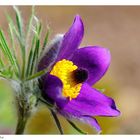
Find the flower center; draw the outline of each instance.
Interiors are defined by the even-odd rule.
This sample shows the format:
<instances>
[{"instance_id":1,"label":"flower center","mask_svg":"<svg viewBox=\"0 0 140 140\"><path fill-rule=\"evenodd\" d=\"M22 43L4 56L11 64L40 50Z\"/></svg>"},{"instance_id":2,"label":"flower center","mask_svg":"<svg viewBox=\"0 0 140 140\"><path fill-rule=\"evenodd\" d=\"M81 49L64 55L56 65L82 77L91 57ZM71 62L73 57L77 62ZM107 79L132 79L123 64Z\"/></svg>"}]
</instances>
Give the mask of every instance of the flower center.
<instances>
[{"instance_id":1,"label":"flower center","mask_svg":"<svg viewBox=\"0 0 140 140\"><path fill-rule=\"evenodd\" d=\"M54 66L51 72L49 73L52 75L57 76L60 80L61 78L61 80L63 84L62 95L65 97L69 97L70 100L77 97L79 94L81 89L82 83L83 82L87 79L88 75L87 71L82 69L78 69L78 67L77 66L72 63L74 62L64 59L62 60L57 62Z\"/></svg>"},{"instance_id":2,"label":"flower center","mask_svg":"<svg viewBox=\"0 0 140 140\"><path fill-rule=\"evenodd\" d=\"M88 77L88 73L87 70L80 68L79 68L73 71L73 77L76 83L81 83L85 81Z\"/></svg>"}]
</instances>

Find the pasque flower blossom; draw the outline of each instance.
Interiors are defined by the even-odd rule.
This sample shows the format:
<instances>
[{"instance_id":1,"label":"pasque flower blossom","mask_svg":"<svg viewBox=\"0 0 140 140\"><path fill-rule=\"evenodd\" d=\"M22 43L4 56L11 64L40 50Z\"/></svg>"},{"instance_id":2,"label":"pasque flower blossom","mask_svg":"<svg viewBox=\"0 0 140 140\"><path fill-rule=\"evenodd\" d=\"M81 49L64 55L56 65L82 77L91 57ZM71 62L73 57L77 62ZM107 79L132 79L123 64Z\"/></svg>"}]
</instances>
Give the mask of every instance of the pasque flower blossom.
<instances>
[{"instance_id":1,"label":"pasque flower blossom","mask_svg":"<svg viewBox=\"0 0 140 140\"><path fill-rule=\"evenodd\" d=\"M78 14L75 18L73 23L69 30L63 36L59 36L50 46L51 46L49 51L45 52L38 65L38 69L41 70L47 67L52 63L51 67L49 72L42 76L40 81L43 98L52 103L56 105L56 108L59 113L68 119L78 119L81 121L89 124L96 128L97 131L100 131L101 129L95 117L98 116L117 116L121 113L117 109L115 103L113 99L105 95L98 90L92 87L97 81L99 81L106 72L110 64L111 57L108 49L102 47L96 46L87 46L82 48L78 48L80 44L84 34L84 26L82 20ZM57 57L55 56L57 52Z\"/></svg>"}]
</instances>

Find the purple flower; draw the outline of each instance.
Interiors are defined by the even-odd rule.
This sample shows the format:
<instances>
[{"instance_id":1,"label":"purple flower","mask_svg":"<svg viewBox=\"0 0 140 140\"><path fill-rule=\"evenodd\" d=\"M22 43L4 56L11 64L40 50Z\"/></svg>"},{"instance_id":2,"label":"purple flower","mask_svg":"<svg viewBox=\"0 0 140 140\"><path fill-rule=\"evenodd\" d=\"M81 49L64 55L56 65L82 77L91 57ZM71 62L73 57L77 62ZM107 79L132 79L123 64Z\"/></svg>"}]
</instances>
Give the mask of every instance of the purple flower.
<instances>
[{"instance_id":1,"label":"purple flower","mask_svg":"<svg viewBox=\"0 0 140 140\"><path fill-rule=\"evenodd\" d=\"M112 98L108 97L92 87L105 73L109 67L111 58L109 50L105 48L97 46L88 46L78 49L84 34L84 27L81 19L79 15L77 15L74 20L72 25L68 32L67 32L62 36L57 37L57 40L53 41L49 50L45 54L41 60L38 67L40 71L41 70L49 66L51 61L53 63L50 72L45 75L41 78L41 87L42 93L44 98L52 103L56 104L58 112L65 117L69 119L78 119L91 125L96 128L97 131L100 131L101 129L98 123L94 117L97 116L117 116L121 113L117 109L114 101ZM57 57L55 59L54 57L57 53Z\"/></svg>"}]
</instances>

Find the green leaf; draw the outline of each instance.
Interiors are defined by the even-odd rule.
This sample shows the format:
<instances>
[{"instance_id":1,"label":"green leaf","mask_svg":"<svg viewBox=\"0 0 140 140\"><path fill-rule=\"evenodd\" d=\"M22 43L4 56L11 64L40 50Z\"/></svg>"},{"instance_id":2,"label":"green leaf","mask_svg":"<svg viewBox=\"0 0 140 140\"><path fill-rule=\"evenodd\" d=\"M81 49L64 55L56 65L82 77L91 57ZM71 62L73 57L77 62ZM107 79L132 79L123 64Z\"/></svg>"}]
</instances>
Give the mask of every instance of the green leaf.
<instances>
[{"instance_id":1,"label":"green leaf","mask_svg":"<svg viewBox=\"0 0 140 140\"><path fill-rule=\"evenodd\" d=\"M20 78L24 78L25 66L26 59L26 55L25 50L26 52L25 45L26 44L24 40L23 42L23 39L20 35L18 31L15 26L13 19L7 14L7 17L11 30L13 34L14 36L15 34L15 36L18 41L20 48L22 59L22 74L19 75L21 75Z\"/></svg>"},{"instance_id":2,"label":"green leaf","mask_svg":"<svg viewBox=\"0 0 140 140\"><path fill-rule=\"evenodd\" d=\"M50 45L48 50L46 50L45 55L45 60L46 58L49 64L47 67L40 71L35 73L36 74L30 74L30 76L28 76L26 80L28 81L29 80L33 80L31 79L37 78L47 73L50 69L54 63L57 58L57 56L59 52L60 48L59 45L61 44L62 38L63 37L58 36L60 37L57 36L51 45Z\"/></svg>"},{"instance_id":3,"label":"green leaf","mask_svg":"<svg viewBox=\"0 0 140 140\"><path fill-rule=\"evenodd\" d=\"M26 44L28 45L29 43L27 42L31 40L29 40L30 38L30 36L32 31L33 21L35 12L35 8L36 7L32 6L32 12L30 17L29 20L26 31ZM30 46L26 46L28 47Z\"/></svg>"},{"instance_id":4,"label":"green leaf","mask_svg":"<svg viewBox=\"0 0 140 140\"><path fill-rule=\"evenodd\" d=\"M13 55L7 43L3 33L1 29L0 30L0 48L1 48L3 53L5 56L6 58L7 56L11 64L15 69L15 70L18 75L18 67L16 61L16 59Z\"/></svg>"},{"instance_id":5,"label":"green leaf","mask_svg":"<svg viewBox=\"0 0 140 140\"><path fill-rule=\"evenodd\" d=\"M19 64L18 59L15 52L16 52L16 51L15 43L14 38L15 40L13 30L12 27L12 26L9 22L9 30L10 38L12 46L12 53L15 58L15 61L18 68L19 74L20 76L20 70L21 72Z\"/></svg>"},{"instance_id":6,"label":"green leaf","mask_svg":"<svg viewBox=\"0 0 140 140\"><path fill-rule=\"evenodd\" d=\"M31 73L29 74L33 74L35 72L35 68L37 68L34 66L38 66L35 64L37 64L39 52L40 42L40 40L37 40L36 43L34 52L33 56L33 60L31 66Z\"/></svg>"},{"instance_id":7,"label":"green leaf","mask_svg":"<svg viewBox=\"0 0 140 140\"><path fill-rule=\"evenodd\" d=\"M32 80L32 78L36 78L39 77L47 72L49 68L47 68L39 72L37 72L37 66L39 62L40 58L40 57L42 53L46 47L48 42L48 38L50 33L50 29L47 30L44 40L43 44L39 43L41 42L41 39L42 25L39 19L34 15L35 11L34 10L34 6L32 9L32 13L29 19L28 26L27 24L26 32L24 32L24 28L23 19L19 10L15 5L13 8L15 8L14 9L16 17L16 22L10 17L12 16L7 15L7 17L9 24L9 32L12 48L10 49L4 37L5 41L0 41L0 48L2 48L3 53L8 59L9 60L12 67L9 70L9 74L10 72L12 76L13 75L12 71L14 71L15 67L17 72L18 72L18 75L16 74L19 78L21 80ZM17 49L20 49L22 61L21 67L18 61L17 55L16 53ZM28 39L32 40L32 43L28 43ZM32 32L33 34L33 35L31 39L30 38ZM0 65L2 65L2 59L0 62ZM5 36L1 33L1 36ZM15 44L18 43L19 43L19 45ZM14 69L13 68L14 65Z\"/></svg>"},{"instance_id":8,"label":"green leaf","mask_svg":"<svg viewBox=\"0 0 140 140\"><path fill-rule=\"evenodd\" d=\"M79 133L84 134L88 134L88 133L83 131L79 128L71 121L67 119L67 120L71 126L79 132Z\"/></svg>"},{"instance_id":9,"label":"green leaf","mask_svg":"<svg viewBox=\"0 0 140 140\"><path fill-rule=\"evenodd\" d=\"M50 33L50 30L49 27L46 33L43 45L40 56L42 56L42 55L44 51L47 46L48 41Z\"/></svg>"},{"instance_id":10,"label":"green leaf","mask_svg":"<svg viewBox=\"0 0 140 140\"><path fill-rule=\"evenodd\" d=\"M18 32L20 36L19 39L21 47L22 55L22 63L23 61L22 66L22 76L21 76L23 80L25 76L26 62L26 47L25 36L23 28L23 23L22 18L20 12L16 6L14 6L14 8L16 15L16 20Z\"/></svg>"},{"instance_id":11,"label":"green leaf","mask_svg":"<svg viewBox=\"0 0 140 140\"><path fill-rule=\"evenodd\" d=\"M22 43L23 44L19 34L15 26L15 24L12 18L7 14L6 17L7 15L7 19L9 23L11 32L12 32L12 34L16 36L16 38L19 42L21 49L22 52L23 47Z\"/></svg>"},{"instance_id":12,"label":"green leaf","mask_svg":"<svg viewBox=\"0 0 140 140\"><path fill-rule=\"evenodd\" d=\"M40 22L37 22L36 28L35 28L34 32L35 34L32 40L32 45L29 56L28 63L29 65L28 66L29 70L27 70L28 75L32 75L36 70L35 68L37 67L38 57L39 59L40 47L40 41L39 37L41 32L42 26ZM34 46L35 44L35 48Z\"/></svg>"},{"instance_id":13,"label":"green leaf","mask_svg":"<svg viewBox=\"0 0 140 140\"><path fill-rule=\"evenodd\" d=\"M0 80L2 78L7 79L7 76L6 76L1 73L0 74Z\"/></svg>"},{"instance_id":14,"label":"green leaf","mask_svg":"<svg viewBox=\"0 0 140 140\"><path fill-rule=\"evenodd\" d=\"M29 55L28 60L26 73L26 77L28 77L31 70L31 64L33 57L33 49L31 49Z\"/></svg>"},{"instance_id":15,"label":"green leaf","mask_svg":"<svg viewBox=\"0 0 140 140\"><path fill-rule=\"evenodd\" d=\"M4 64L1 58L1 55L0 58L0 68L3 68L4 66Z\"/></svg>"},{"instance_id":16,"label":"green leaf","mask_svg":"<svg viewBox=\"0 0 140 140\"><path fill-rule=\"evenodd\" d=\"M33 17L34 19L35 8L36 7L32 6L32 12L27 26L27 34L26 32L27 39L29 35L32 27Z\"/></svg>"},{"instance_id":17,"label":"green leaf","mask_svg":"<svg viewBox=\"0 0 140 140\"><path fill-rule=\"evenodd\" d=\"M2 77L11 78L12 78L13 74L13 70L11 66L7 66L9 67L4 68L6 67L0 69L0 74Z\"/></svg>"},{"instance_id":18,"label":"green leaf","mask_svg":"<svg viewBox=\"0 0 140 140\"><path fill-rule=\"evenodd\" d=\"M38 78L43 75L47 73L49 71L50 67L47 67L47 68L35 73L35 74L32 75L28 77L25 81L28 81L33 79Z\"/></svg>"},{"instance_id":19,"label":"green leaf","mask_svg":"<svg viewBox=\"0 0 140 140\"><path fill-rule=\"evenodd\" d=\"M23 38L23 23L20 12L16 6L13 6L14 9L16 14L16 19L18 30L18 31L21 37L22 36Z\"/></svg>"}]
</instances>

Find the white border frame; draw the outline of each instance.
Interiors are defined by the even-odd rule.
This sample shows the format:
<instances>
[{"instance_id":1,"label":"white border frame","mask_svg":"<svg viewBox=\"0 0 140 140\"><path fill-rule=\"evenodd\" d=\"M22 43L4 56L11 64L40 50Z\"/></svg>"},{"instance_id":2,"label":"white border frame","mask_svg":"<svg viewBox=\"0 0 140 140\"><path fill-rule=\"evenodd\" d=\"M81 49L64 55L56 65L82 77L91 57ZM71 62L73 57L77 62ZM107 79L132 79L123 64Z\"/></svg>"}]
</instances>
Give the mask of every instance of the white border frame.
<instances>
[{"instance_id":1,"label":"white border frame","mask_svg":"<svg viewBox=\"0 0 140 140\"><path fill-rule=\"evenodd\" d=\"M39 140L37 139L46 140L58 140L56 139L61 140L75 140L73 139L78 140L76 139L85 140L85 139L92 140L122 140L120 139L126 140L124 139L129 140L138 140L140 139L140 135L0 135L0 140L20 140L18 139L23 140L32 140L30 139Z\"/></svg>"},{"instance_id":2,"label":"white border frame","mask_svg":"<svg viewBox=\"0 0 140 140\"><path fill-rule=\"evenodd\" d=\"M0 0L0 5L85 5L83 6L88 5L140 5L140 0Z\"/></svg>"}]
</instances>

